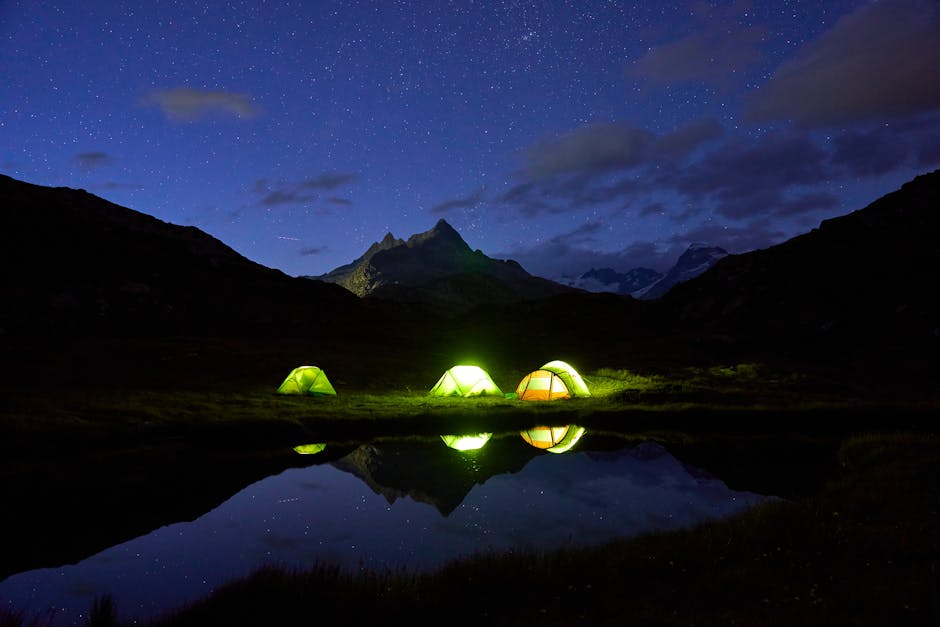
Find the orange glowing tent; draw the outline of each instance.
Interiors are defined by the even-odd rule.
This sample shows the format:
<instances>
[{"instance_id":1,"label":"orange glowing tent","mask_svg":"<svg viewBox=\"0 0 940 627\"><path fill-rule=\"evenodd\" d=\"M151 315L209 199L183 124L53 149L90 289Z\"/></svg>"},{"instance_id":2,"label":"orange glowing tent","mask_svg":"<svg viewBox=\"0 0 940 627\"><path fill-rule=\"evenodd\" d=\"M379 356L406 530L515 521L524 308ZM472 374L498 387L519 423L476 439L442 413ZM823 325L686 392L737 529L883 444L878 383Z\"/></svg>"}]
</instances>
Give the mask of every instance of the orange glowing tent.
<instances>
[{"instance_id":1,"label":"orange glowing tent","mask_svg":"<svg viewBox=\"0 0 940 627\"><path fill-rule=\"evenodd\" d=\"M516 390L516 394L520 400L531 401L545 401L571 398L568 388L562 378L557 374L548 370L540 369L532 372L525 376L519 384Z\"/></svg>"}]
</instances>

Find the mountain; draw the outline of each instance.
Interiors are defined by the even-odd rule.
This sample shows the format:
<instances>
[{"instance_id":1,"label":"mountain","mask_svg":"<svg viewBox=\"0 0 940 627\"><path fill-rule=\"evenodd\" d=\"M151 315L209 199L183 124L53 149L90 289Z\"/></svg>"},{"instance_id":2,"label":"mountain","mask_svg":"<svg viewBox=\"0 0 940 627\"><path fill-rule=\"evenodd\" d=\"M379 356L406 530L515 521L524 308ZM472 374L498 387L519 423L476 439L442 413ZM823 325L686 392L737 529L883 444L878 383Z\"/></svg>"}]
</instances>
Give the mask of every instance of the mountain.
<instances>
[{"instance_id":1,"label":"mountain","mask_svg":"<svg viewBox=\"0 0 940 627\"><path fill-rule=\"evenodd\" d=\"M666 274L654 282L631 293L637 299L656 299L661 297L678 284L697 277L713 266L719 260L728 255L727 251L719 247L713 247L700 244L692 244L679 258L674 266L668 270Z\"/></svg>"},{"instance_id":2,"label":"mountain","mask_svg":"<svg viewBox=\"0 0 940 627\"><path fill-rule=\"evenodd\" d=\"M491 259L479 250L473 251L451 225L442 219L431 230L413 235L403 242L389 233L381 242L374 243L358 260L320 276L306 277L339 284L358 296L400 301L412 301L454 308L464 308L483 303L497 303L540 298L573 291L570 287L531 275L515 261Z\"/></svg>"},{"instance_id":3,"label":"mountain","mask_svg":"<svg viewBox=\"0 0 940 627\"><path fill-rule=\"evenodd\" d=\"M643 289L660 279L663 275L655 270L647 268L639 267L622 274L610 268L592 269L567 283L574 287L593 292L610 292L623 295L628 295Z\"/></svg>"},{"instance_id":4,"label":"mountain","mask_svg":"<svg viewBox=\"0 0 940 627\"><path fill-rule=\"evenodd\" d=\"M823 221L818 228L770 248L722 258L703 275L676 286L660 300L665 310L681 328L762 339L761 343L800 341L813 344L825 339L838 340L846 351L864 351L875 343L905 351L936 351L940 332L940 243L940 170L920 176L856 212Z\"/></svg>"},{"instance_id":5,"label":"mountain","mask_svg":"<svg viewBox=\"0 0 940 627\"><path fill-rule=\"evenodd\" d=\"M708 269L721 258L728 255L727 251L719 247L712 247L701 244L692 244L678 259L675 265L663 274L652 269L640 267L632 269L625 273L618 272L610 268L592 269L576 278L564 280L565 284L587 291L596 292L610 292L621 295L628 295L638 299L649 300L658 299L678 283L697 277Z\"/></svg>"},{"instance_id":6,"label":"mountain","mask_svg":"<svg viewBox=\"0 0 940 627\"><path fill-rule=\"evenodd\" d=\"M322 280L327 282L341 284L350 279L351 275L360 267L369 263L374 255L378 252L406 244L404 240L398 239L389 231L381 241L373 243L364 254L350 263L336 268L325 275L319 276L304 276L303 278Z\"/></svg>"},{"instance_id":7,"label":"mountain","mask_svg":"<svg viewBox=\"0 0 940 627\"><path fill-rule=\"evenodd\" d=\"M356 298L335 285L295 278L251 261L200 229L171 224L107 201L82 190L38 186L0 175L0 288L5 296L0 311L0 333L94 333L148 335L162 333L268 332L286 325L303 330L313 318L323 323L352 320L361 307Z\"/></svg>"}]
</instances>

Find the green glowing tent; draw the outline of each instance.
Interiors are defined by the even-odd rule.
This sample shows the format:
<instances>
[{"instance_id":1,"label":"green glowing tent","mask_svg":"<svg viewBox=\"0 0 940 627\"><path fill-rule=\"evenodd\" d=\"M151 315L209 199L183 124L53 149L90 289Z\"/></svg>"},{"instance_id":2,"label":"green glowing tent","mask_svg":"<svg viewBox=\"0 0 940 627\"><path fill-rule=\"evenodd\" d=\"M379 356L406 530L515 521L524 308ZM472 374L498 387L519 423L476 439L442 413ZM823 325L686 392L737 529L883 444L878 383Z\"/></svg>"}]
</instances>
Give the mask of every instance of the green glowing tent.
<instances>
[{"instance_id":1,"label":"green glowing tent","mask_svg":"<svg viewBox=\"0 0 940 627\"><path fill-rule=\"evenodd\" d=\"M483 369L477 366L458 365L451 368L444 373L428 394L435 396L458 396L467 397L485 395L493 395L502 396L502 392Z\"/></svg>"},{"instance_id":2,"label":"green glowing tent","mask_svg":"<svg viewBox=\"0 0 940 627\"><path fill-rule=\"evenodd\" d=\"M277 393L282 394L330 395L336 395L336 392L324 372L317 366L300 366L293 370L277 390Z\"/></svg>"},{"instance_id":3,"label":"green glowing tent","mask_svg":"<svg viewBox=\"0 0 940 627\"><path fill-rule=\"evenodd\" d=\"M547 371L552 373L559 377L564 383L569 393L573 397L587 397L591 396L587 386L578 372L569 364L563 361L555 360L547 363L541 367L541 370Z\"/></svg>"}]
</instances>

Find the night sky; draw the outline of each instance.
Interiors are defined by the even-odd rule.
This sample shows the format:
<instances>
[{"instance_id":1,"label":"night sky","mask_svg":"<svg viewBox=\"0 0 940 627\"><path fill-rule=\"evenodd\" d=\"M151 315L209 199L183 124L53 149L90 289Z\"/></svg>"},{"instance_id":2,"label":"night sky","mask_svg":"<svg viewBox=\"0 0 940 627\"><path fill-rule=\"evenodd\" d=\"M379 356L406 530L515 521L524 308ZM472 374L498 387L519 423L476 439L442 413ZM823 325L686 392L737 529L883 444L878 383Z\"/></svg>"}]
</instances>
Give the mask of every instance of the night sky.
<instances>
[{"instance_id":1,"label":"night sky","mask_svg":"<svg viewBox=\"0 0 940 627\"><path fill-rule=\"evenodd\" d=\"M32 183L80 188L172 223L197 226L256 262L294 274L319 274L352 260L388 231L404 238L446 218L469 243L492 257L513 257L532 273L556 279L606 265L624 271L639 265L665 270L690 243L703 243L741 252L774 244L862 206L940 164L940 9L938 0L713 2L475 1L273 2L0 0L0 172Z\"/></svg>"}]
</instances>

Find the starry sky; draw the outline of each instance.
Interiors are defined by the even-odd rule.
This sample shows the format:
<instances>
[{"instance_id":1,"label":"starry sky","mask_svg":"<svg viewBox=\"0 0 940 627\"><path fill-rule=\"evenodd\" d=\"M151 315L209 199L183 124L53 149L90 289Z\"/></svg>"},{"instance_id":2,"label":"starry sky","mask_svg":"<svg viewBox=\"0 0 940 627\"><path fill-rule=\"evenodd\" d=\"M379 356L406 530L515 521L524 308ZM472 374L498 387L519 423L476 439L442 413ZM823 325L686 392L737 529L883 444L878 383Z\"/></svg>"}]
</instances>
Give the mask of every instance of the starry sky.
<instances>
[{"instance_id":1,"label":"starry sky","mask_svg":"<svg viewBox=\"0 0 940 627\"><path fill-rule=\"evenodd\" d=\"M446 218L472 247L494 257L515 259L533 274L554 278L579 274L593 267L667 269L692 242L716 245L735 253L766 247L856 209L940 164L940 3L936 0L823 0L627 2L580 0L249 1L149 0L145 2L0 0L0 172L31 183L79 188L172 223L197 226L252 260L292 275L318 275L353 260L388 232L404 239Z\"/></svg>"}]
</instances>

